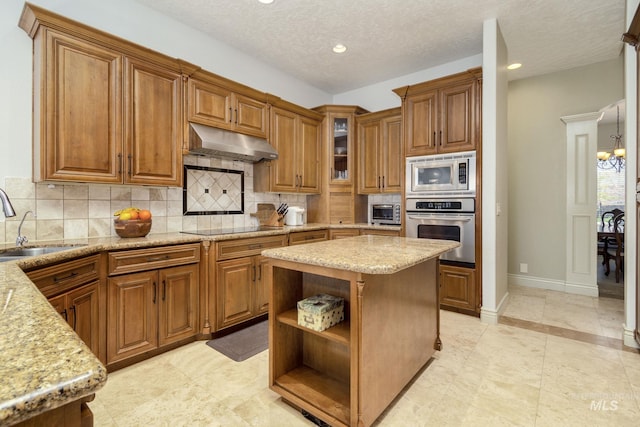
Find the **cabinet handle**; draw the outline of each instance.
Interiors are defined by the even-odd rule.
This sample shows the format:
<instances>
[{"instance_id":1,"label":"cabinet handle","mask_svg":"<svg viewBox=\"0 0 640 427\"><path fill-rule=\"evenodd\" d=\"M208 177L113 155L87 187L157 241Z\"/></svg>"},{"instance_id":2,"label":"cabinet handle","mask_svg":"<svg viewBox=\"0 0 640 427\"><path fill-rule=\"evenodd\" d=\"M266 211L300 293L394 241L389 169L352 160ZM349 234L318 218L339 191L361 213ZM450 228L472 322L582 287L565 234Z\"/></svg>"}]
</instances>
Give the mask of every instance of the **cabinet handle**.
<instances>
[{"instance_id":1,"label":"cabinet handle","mask_svg":"<svg viewBox=\"0 0 640 427\"><path fill-rule=\"evenodd\" d=\"M439 145L442 146L442 131L439 131Z\"/></svg>"},{"instance_id":2,"label":"cabinet handle","mask_svg":"<svg viewBox=\"0 0 640 427\"><path fill-rule=\"evenodd\" d=\"M165 301L166 299L166 280L163 280L163 284L162 297L162 301Z\"/></svg>"},{"instance_id":3,"label":"cabinet handle","mask_svg":"<svg viewBox=\"0 0 640 427\"><path fill-rule=\"evenodd\" d=\"M59 314L64 317L65 321L69 321L68 320L67 310L65 309Z\"/></svg>"},{"instance_id":4,"label":"cabinet handle","mask_svg":"<svg viewBox=\"0 0 640 427\"><path fill-rule=\"evenodd\" d=\"M253 277L252 280L254 283L256 280L256 266L254 266L256 265L252 266Z\"/></svg>"},{"instance_id":5,"label":"cabinet handle","mask_svg":"<svg viewBox=\"0 0 640 427\"><path fill-rule=\"evenodd\" d=\"M230 106L229 108L230 112L230 116L229 116L230 118L229 123L232 123L233 119L233 110Z\"/></svg>"},{"instance_id":6,"label":"cabinet handle","mask_svg":"<svg viewBox=\"0 0 640 427\"><path fill-rule=\"evenodd\" d=\"M154 280L153 285L153 304L157 303L156 302L157 286L156 282Z\"/></svg>"},{"instance_id":7,"label":"cabinet handle","mask_svg":"<svg viewBox=\"0 0 640 427\"><path fill-rule=\"evenodd\" d=\"M235 123L237 126L238 122L238 110L236 107L235 112Z\"/></svg>"},{"instance_id":8,"label":"cabinet handle","mask_svg":"<svg viewBox=\"0 0 640 427\"><path fill-rule=\"evenodd\" d=\"M75 305L74 305L69 309L73 311L73 330L75 331L77 327L77 318Z\"/></svg>"},{"instance_id":9,"label":"cabinet handle","mask_svg":"<svg viewBox=\"0 0 640 427\"><path fill-rule=\"evenodd\" d=\"M130 153L128 156L128 174L130 178L132 175L132 156Z\"/></svg>"},{"instance_id":10,"label":"cabinet handle","mask_svg":"<svg viewBox=\"0 0 640 427\"><path fill-rule=\"evenodd\" d=\"M261 244L252 244L247 247L250 249L259 249L263 247L263 245Z\"/></svg>"},{"instance_id":11,"label":"cabinet handle","mask_svg":"<svg viewBox=\"0 0 640 427\"><path fill-rule=\"evenodd\" d=\"M384 189L385 185L385 178L386 177L382 176L382 187L380 188Z\"/></svg>"},{"instance_id":12,"label":"cabinet handle","mask_svg":"<svg viewBox=\"0 0 640 427\"><path fill-rule=\"evenodd\" d=\"M166 260L170 259L170 256L168 255L163 255L165 256L153 257L147 257L147 262L152 262Z\"/></svg>"},{"instance_id":13,"label":"cabinet handle","mask_svg":"<svg viewBox=\"0 0 640 427\"><path fill-rule=\"evenodd\" d=\"M258 268L258 274L259 272L257 280L260 281L261 279L261 274L262 266L261 264Z\"/></svg>"},{"instance_id":14,"label":"cabinet handle","mask_svg":"<svg viewBox=\"0 0 640 427\"><path fill-rule=\"evenodd\" d=\"M332 167L330 169L330 175L332 181L335 178L334 173L334 171Z\"/></svg>"},{"instance_id":15,"label":"cabinet handle","mask_svg":"<svg viewBox=\"0 0 640 427\"><path fill-rule=\"evenodd\" d=\"M302 186L302 177L303 179L302 175L299 175L299 183L298 187L301 188Z\"/></svg>"},{"instance_id":16,"label":"cabinet handle","mask_svg":"<svg viewBox=\"0 0 640 427\"><path fill-rule=\"evenodd\" d=\"M380 176L378 176L378 180L377 187L380 188L381 188L380 185Z\"/></svg>"},{"instance_id":17,"label":"cabinet handle","mask_svg":"<svg viewBox=\"0 0 640 427\"><path fill-rule=\"evenodd\" d=\"M434 131L433 134L433 146L435 147L437 145L436 136L436 131Z\"/></svg>"},{"instance_id":18,"label":"cabinet handle","mask_svg":"<svg viewBox=\"0 0 640 427\"><path fill-rule=\"evenodd\" d=\"M78 274L77 272L73 272L69 274L70 275L60 277L54 276L53 281L56 282L73 278L74 277Z\"/></svg>"},{"instance_id":19,"label":"cabinet handle","mask_svg":"<svg viewBox=\"0 0 640 427\"><path fill-rule=\"evenodd\" d=\"M117 157L118 157L118 172L117 172L119 176L122 176L123 168L122 164L123 158L122 160L122 155L120 152Z\"/></svg>"}]
</instances>

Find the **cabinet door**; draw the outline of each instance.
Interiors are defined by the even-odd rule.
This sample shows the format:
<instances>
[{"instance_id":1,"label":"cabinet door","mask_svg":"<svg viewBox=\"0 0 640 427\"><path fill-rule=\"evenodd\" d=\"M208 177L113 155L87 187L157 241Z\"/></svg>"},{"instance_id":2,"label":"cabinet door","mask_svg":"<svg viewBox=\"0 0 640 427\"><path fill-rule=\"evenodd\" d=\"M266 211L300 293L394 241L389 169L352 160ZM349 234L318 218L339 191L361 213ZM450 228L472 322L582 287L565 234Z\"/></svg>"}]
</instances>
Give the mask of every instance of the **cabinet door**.
<instances>
[{"instance_id":1,"label":"cabinet door","mask_svg":"<svg viewBox=\"0 0 640 427\"><path fill-rule=\"evenodd\" d=\"M353 114L337 113L331 113L328 115L329 133L328 144L329 164L330 168L329 173L329 182L332 187L345 187L350 190L354 182L354 173L355 153L353 141L355 132Z\"/></svg>"},{"instance_id":2,"label":"cabinet door","mask_svg":"<svg viewBox=\"0 0 640 427\"><path fill-rule=\"evenodd\" d=\"M321 142L320 137L320 122L301 116L299 118L299 126L297 135L299 147L298 154L299 163L298 174L298 191L306 193L320 193L320 146Z\"/></svg>"},{"instance_id":3,"label":"cabinet door","mask_svg":"<svg viewBox=\"0 0 640 427\"><path fill-rule=\"evenodd\" d=\"M379 169L381 148L380 145L380 122L376 120L374 121L361 123L359 127L358 136L360 141L359 146L359 159L360 157L358 188L360 194L370 194L379 193L381 189L381 181L382 177Z\"/></svg>"},{"instance_id":4,"label":"cabinet door","mask_svg":"<svg viewBox=\"0 0 640 427\"><path fill-rule=\"evenodd\" d=\"M271 191L295 192L297 189L297 179L298 175L297 166L297 152L295 143L297 114L273 107L271 111L271 145L278 151L278 160L271 161L271 176L272 184Z\"/></svg>"},{"instance_id":5,"label":"cabinet door","mask_svg":"<svg viewBox=\"0 0 640 427\"><path fill-rule=\"evenodd\" d=\"M109 278L108 285L107 345L107 362L111 363L157 348L158 344L157 321L158 313L157 309L158 297L158 276L157 271L130 274Z\"/></svg>"},{"instance_id":6,"label":"cabinet door","mask_svg":"<svg viewBox=\"0 0 640 427\"><path fill-rule=\"evenodd\" d=\"M264 276L265 272L264 265L268 262L268 258L261 256L254 256L254 265L256 269L255 284L255 298L254 313L256 316L268 312L269 304L269 293L268 284Z\"/></svg>"},{"instance_id":7,"label":"cabinet door","mask_svg":"<svg viewBox=\"0 0 640 427\"><path fill-rule=\"evenodd\" d=\"M63 294L56 297L49 298L48 301L53 307L65 320L65 321L69 322L69 314L67 310L66 295L67 294Z\"/></svg>"},{"instance_id":8,"label":"cabinet door","mask_svg":"<svg viewBox=\"0 0 640 427\"><path fill-rule=\"evenodd\" d=\"M34 177L36 181L53 180L113 183L121 182L119 156L122 156L122 126L121 97L122 56L115 52L75 38L45 30L46 41L41 58L34 54L35 98L34 122L41 133L34 135Z\"/></svg>"},{"instance_id":9,"label":"cabinet door","mask_svg":"<svg viewBox=\"0 0 640 427\"><path fill-rule=\"evenodd\" d=\"M448 306L476 312L476 297L475 270L466 268L446 265L440 265L440 303Z\"/></svg>"},{"instance_id":10,"label":"cabinet door","mask_svg":"<svg viewBox=\"0 0 640 427\"><path fill-rule=\"evenodd\" d=\"M354 224L354 196L350 193L335 193L331 192L329 196L329 220L331 224Z\"/></svg>"},{"instance_id":11,"label":"cabinet door","mask_svg":"<svg viewBox=\"0 0 640 427\"><path fill-rule=\"evenodd\" d=\"M216 283L217 295L217 329L223 328L253 317L253 284L256 273L252 256L217 262L217 279Z\"/></svg>"},{"instance_id":12,"label":"cabinet door","mask_svg":"<svg viewBox=\"0 0 640 427\"><path fill-rule=\"evenodd\" d=\"M404 178L403 172L404 160L402 138L402 125L401 116L397 116L381 120L381 123L383 144L382 145L380 164L382 165L382 177L383 175L382 190L385 192L401 193L402 189L402 182Z\"/></svg>"},{"instance_id":13,"label":"cabinet door","mask_svg":"<svg viewBox=\"0 0 640 427\"><path fill-rule=\"evenodd\" d=\"M181 102L181 78L179 74L136 59L127 58L125 68L125 106L124 110L126 143L125 158L125 183L176 186L182 186Z\"/></svg>"},{"instance_id":14,"label":"cabinet door","mask_svg":"<svg viewBox=\"0 0 640 427\"><path fill-rule=\"evenodd\" d=\"M440 117L439 124L441 135L440 134L438 152L452 152L470 150L475 149L475 95L476 82L470 81L440 89Z\"/></svg>"},{"instance_id":15,"label":"cabinet door","mask_svg":"<svg viewBox=\"0 0 640 427\"><path fill-rule=\"evenodd\" d=\"M228 129L231 128L233 108L231 99L232 95L230 90L194 79L189 79L188 84L188 120L198 123L215 127Z\"/></svg>"},{"instance_id":16,"label":"cabinet door","mask_svg":"<svg viewBox=\"0 0 640 427\"><path fill-rule=\"evenodd\" d=\"M159 342L160 346L193 336L198 332L196 322L197 318L198 290L198 264L193 264L159 270L158 294L159 306Z\"/></svg>"},{"instance_id":17,"label":"cabinet door","mask_svg":"<svg viewBox=\"0 0 640 427\"><path fill-rule=\"evenodd\" d=\"M438 94L437 90L430 91L408 97L403 105L405 118L404 141L406 149L406 156L415 156L436 153L436 145L439 137L437 126L437 98Z\"/></svg>"},{"instance_id":18,"label":"cabinet door","mask_svg":"<svg viewBox=\"0 0 640 427\"><path fill-rule=\"evenodd\" d=\"M98 281L89 284L68 293L66 300L68 316L68 322L79 336L92 351L95 355L99 355L99 312L98 289Z\"/></svg>"},{"instance_id":19,"label":"cabinet door","mask_svg":"<svg viewBox=\"0 0 640 427\"><path fill-rule=\"evenodd\" d=\"M256 100L236 93L235 98L234 125L236 131L264 138L268 138L268 111L265 103Z\"/></svg>"}]
</instances>

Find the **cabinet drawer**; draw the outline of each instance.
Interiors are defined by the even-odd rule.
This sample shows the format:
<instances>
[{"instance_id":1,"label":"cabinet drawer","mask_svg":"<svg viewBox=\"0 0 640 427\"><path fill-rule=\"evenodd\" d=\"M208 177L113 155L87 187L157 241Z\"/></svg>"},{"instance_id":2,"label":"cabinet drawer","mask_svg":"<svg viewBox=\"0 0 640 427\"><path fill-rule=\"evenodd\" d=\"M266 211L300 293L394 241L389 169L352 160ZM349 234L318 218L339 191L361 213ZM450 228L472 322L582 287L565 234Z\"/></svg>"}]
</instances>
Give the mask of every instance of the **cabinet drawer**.
<instances>
[{"instance_id":1,"label":"cabinet drawer","mask_svg":"<svg viewBox=\"0 0 640 427\"><path fill-rule=\"evenodd\" d=\"M253 238L237 239L217 242L217 260L221 260L230 259L247 256L258 255L265 249L287 246L287 234L282 235Z\"/></svg>"},{"instance_id":2,"label":"cabinet drawer","mask_svg":"<svg viewBox=\"0 0 640 427\"><path fill-rule=\"evenodd\" d=\"M199 262L200 258L200 243L195 243L186 245L168 246L113 252L108 253L108 274L113 275L162 268Z\"/></svg>"},{"instance_id":3,"label":"cabinet drawer","mask_svg":"<svg viewBox=\"0 0 640 427\"><path fill-rule=\"evenodd\" d=\"M44 296L51 297L74 288L81 285L99 278L99 261L100 255L95 255L70 261L31 271L26 273L29 278L35 283Z\"/></svg>"},{"instance_id":4,"label":"cabinet drawer","mask_svg":"<svg viewBox=\"0 0 640 427\"><path fill-rule=\"evenodd\" d=\"M328 230L320 230L301 232L297 232L289 234L289 245L294 245L308 243L323 241L328 240Z\"/></svg>"}]
</instances>

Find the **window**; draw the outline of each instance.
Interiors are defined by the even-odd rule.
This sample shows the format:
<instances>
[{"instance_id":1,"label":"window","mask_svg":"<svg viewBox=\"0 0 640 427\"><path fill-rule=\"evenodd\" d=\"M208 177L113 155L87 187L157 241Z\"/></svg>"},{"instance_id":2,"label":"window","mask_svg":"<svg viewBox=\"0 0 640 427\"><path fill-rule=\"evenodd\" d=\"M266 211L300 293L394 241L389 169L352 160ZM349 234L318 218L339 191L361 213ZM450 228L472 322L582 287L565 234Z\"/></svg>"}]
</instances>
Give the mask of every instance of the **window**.
<instances>
[{"instance_id":1,"label":"window","mask_svg":"<svg viewBox=\"0 0 640 427\"><path fill-rule=\"evenodd\" d=\"M624 211L625 197L625 176L624 172L618 172L614 169L603 169L597 168L597 200L598 204L597 211L597 223L601 223L601 214L616 208Z\"/></svg>"}]
</instances>

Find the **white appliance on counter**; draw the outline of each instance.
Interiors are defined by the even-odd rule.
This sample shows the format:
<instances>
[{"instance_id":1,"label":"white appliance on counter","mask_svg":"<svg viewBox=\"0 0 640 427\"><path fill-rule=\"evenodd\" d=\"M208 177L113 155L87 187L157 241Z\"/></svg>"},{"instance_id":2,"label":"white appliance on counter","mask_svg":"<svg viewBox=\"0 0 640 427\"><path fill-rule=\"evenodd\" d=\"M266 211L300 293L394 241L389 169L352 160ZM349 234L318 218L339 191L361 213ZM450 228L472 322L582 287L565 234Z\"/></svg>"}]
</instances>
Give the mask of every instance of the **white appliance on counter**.
<instances>
[{"instance_id":1,"label":"white appliance on counter","mask_svg":"<svg viewBox=\"0 0 640 427\"><path fill-rule=\"evenodd\" d=\"M306 222L306 211L304 208L292 206L289 206L286 214L284 219L285 225L295 226L298 225L304 225Z\"/></svg>"}]
</instances>

